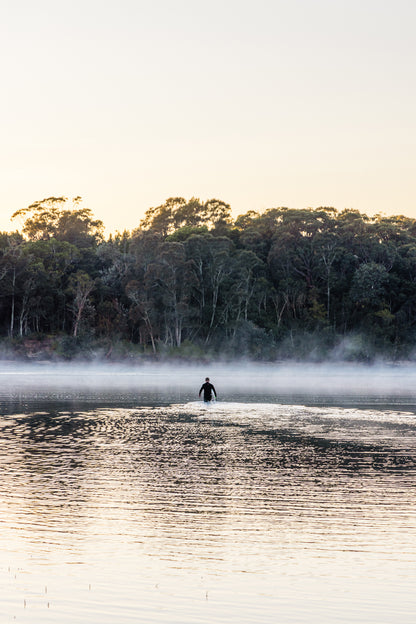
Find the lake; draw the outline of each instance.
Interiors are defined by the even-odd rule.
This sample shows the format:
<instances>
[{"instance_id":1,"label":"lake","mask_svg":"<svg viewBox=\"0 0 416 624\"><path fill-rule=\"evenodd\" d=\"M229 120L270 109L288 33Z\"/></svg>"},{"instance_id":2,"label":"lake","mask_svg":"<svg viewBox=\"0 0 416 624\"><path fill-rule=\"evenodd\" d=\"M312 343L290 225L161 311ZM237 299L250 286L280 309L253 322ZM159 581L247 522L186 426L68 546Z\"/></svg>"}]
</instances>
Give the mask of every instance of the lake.
<instances>
[{"instance_id":1,"label":"lake","mask_svg":"<svg viewBox=\"0 0 416 624\"><path fill-rule=\"evenodd\" d=\"M37 624L226 623L414 623L416 567L416 372L414 367L227 366L142 368L3 364L0 370L0 621ZM217 387L219 401L207 406L196 399L206 373Z\"/></svg>"}]
</instances>

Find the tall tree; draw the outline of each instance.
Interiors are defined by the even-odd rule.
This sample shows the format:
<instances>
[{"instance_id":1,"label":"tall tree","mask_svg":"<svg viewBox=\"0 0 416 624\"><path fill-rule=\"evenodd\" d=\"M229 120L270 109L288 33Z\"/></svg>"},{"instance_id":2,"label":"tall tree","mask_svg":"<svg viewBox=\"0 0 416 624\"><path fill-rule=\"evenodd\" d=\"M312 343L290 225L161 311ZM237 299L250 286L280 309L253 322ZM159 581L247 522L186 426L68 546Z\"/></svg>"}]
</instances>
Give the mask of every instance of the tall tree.
<instances>
[{"instance_id":1,"label":"tall tree","mask_svg":"<svg viewBox=\"0 0 416 624\"><path fill-rule=\"evenodd\" d=\"M21 209L12 214L12 219L20 218L24 219L22 231L30 240L45 240L54 238L75 244L79 247L87 247L102 240L104 227L102 221L94 219L90 209L80 207L81 199L78 195L73 200L72 208L67 208L68 198L64 197L51 197L35 202L26 208Z\"/></svg>"},{"instance_id":2,"label":"tall tree","mask_svg":"<svg viewBox=\"0 0 416 624\"><path fill-rule=\"evenodd\" d=\"M94 287L94 283L88 274L82 271L79 271L71 277L69 290L73 295L73 302L70 309L72 310L74 319L73 326L73 336L78 337L81 321L88 307L89 301L89 297Z\"/></svg>"}]
</instances>

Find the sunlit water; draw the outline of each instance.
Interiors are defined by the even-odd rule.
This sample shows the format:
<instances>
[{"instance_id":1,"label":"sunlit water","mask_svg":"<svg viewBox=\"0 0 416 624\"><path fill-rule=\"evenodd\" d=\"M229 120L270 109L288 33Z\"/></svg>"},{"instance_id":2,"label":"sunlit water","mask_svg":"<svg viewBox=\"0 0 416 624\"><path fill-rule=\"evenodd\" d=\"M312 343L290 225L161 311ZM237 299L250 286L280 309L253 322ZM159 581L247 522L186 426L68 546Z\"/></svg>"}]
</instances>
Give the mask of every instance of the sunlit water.
<instances>
[{"instance_id":1,"label":"sunlit water","mask_svg":"<svg viewBox=\"0 0 416 624\"><path fill-rule=\"evenodd\" d=\"M164 374L158 383L129 384L121 373L117 384L111 383L111 375L101 387L84 376L72 385L65 376L48 371L48 378L8 371L0 391L0 622L125 624L141 622L178 624L217 623L414 623L416 603L416 422L414 397L396 392L389 398L381 394L291 395L247 390L221 392L221 378L215 380L221 400L209 407L197 401L193 379L177 388Z\"/></svg>"}]
</instances>

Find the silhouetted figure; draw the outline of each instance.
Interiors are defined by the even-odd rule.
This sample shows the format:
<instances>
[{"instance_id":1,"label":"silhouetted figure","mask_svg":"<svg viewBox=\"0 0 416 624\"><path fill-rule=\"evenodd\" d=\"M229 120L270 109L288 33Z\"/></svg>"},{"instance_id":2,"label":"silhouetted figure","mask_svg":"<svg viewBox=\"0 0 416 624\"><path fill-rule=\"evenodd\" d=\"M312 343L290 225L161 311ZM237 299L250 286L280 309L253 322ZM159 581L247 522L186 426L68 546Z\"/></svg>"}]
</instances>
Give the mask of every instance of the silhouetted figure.
<instances>
[{"instance_id":1,"label":"silhouetted figure","mask_svg":"<svg viewBox=\"0 0 416 624\"><path fill-rule=\"evenodd\" d=\"M202 391L204 394L204 402L208 403L212 400L213 396L213 392L216 398L217 397L217 393L212 383L211 385L209 378L207 378L209 377L205 378L205 382L201 387L200 391L199 392L199 396L200 398Z\"/></svg>"}]
</instances>

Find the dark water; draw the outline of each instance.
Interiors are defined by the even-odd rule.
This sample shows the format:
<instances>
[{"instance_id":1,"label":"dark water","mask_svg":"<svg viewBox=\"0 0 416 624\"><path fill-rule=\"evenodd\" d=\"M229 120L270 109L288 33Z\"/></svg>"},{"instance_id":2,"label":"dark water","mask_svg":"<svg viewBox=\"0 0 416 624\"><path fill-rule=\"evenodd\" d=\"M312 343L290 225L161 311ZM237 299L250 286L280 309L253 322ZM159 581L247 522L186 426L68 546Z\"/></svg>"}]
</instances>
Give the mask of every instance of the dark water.
<instances>
[{"instance_id":1,"label":"dark water","mask_svg":"<svg viewBox=\"0 0 416 624\"><path fill-rule=\"evenodd\" d=\"M262 396L258 393L230 393L208 408L193 399L195 392L153 388L127 392L125 388L75 391L55 386L54 391L9 383L0 395L0 621L37 623L234 622L331 623L335 622L414 623L416 600L413 594L416 578L416 417L411 397L324 396Z\"/></svg>"}]
</instances>

